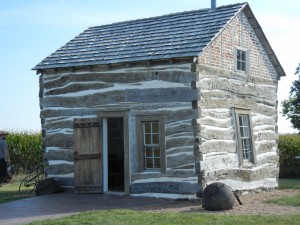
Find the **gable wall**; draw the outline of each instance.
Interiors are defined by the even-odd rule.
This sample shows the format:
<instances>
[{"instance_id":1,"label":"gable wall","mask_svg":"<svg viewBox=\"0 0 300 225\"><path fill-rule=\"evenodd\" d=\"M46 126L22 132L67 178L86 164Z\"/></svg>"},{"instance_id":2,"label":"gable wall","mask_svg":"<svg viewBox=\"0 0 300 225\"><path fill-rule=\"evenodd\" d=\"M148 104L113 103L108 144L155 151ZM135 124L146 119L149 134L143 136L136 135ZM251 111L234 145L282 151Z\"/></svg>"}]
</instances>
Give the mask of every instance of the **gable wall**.
<instances>
[{"instance_id":1,"label":"gable wall","mask_svg":"<svg viewBox=\"0 0 300 225\"><path fill-rule=\"evenodd\" d=\"M200 112L197 122L201 125L199 153L200 163L198 172L202 177L203 185L216 181L221 181L236 189L273 188L277 186L278 169L277 130L277 75L255 34L243 13L237 16L203 53L199 56L197 69L198 73L198 77L197 86L201 97L199 102ZM248 165L241 164L237 150L236 129L232 108L246 109L251 111L253 130L254 147L256 154L257 163ZM234 51L236 47L247 49L249 53L250 68L247 74L235 71L234 60Z\"/></svg>"},{"instance_id":2,"label":"gable wall","mask_svg":"<svg viewBox=\"0 0 300 225\"><path fill-rule=\"evenodd\" d=\"M249 60L250 64L249 79L266 79L271 81L277 84L277 74L273 66L265 52L260 42L252 28L247 19L243 13L239 14L241 15L236 16L206 50L200 55L199 60L199 65L206 65L210 66L214 68L233 72L235 71L234 60L234 49L237 47L243 48L249 50Z\"/></svg>"}]
</instances>

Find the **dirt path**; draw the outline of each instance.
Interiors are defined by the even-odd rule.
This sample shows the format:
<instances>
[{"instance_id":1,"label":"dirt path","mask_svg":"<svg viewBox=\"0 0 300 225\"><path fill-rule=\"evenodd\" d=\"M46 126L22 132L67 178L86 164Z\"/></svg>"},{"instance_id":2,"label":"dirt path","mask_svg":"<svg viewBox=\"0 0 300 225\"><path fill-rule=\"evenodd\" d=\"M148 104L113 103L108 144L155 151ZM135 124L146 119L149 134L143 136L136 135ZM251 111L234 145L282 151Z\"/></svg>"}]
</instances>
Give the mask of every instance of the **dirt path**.
<instances>
[{"instance_id":1,"label":"dirt path","mask_svg":"<svg viewBox=\"0 0 300 225\"><path fill-rule=\"evenodd\" d=\"M300 214L300 207L284 206L277 205L273 204L265 203L265 201L272 199L276 199L285 196L292 196L300 193L300 190L284 189L286 190L276 190L268 192L254 193L240 196L240 199L243 205L239 205L238 201L236 200L232 210L221 211L215 212L207 211L203 209L200 201L177 201L176 203L161 207L145 208L141 210L148 211L171 212L192 212L215 213L233 215L245 215L247 214L252 215L283 214Z\"/></svg>"}]
</instances>

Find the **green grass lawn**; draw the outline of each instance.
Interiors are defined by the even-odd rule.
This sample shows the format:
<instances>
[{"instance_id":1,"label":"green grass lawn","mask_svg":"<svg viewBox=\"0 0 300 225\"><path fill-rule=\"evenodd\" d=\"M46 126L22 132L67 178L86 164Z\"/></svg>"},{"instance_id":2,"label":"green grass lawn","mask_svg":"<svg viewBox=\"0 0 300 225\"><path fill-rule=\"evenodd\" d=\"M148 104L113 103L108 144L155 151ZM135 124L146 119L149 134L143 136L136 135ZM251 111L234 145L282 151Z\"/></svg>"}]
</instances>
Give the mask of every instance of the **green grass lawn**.
<instances>
[{"instance_id":1,"label":"green grass lawn","mask_svg":"<svg viewBox=\"0 0 300 225\"><path fill-rule=\"evenodd\" d=\"M300 189L300 178L296 178L294 179L279 179L279 189Z\"/></svg>"},{"instance_id":2,"label":"green grass lawn","mask_svg":"<svg viewBox=\"0 0 300 225\"><path fill-rule=\"evenodd\" d=\"M20 176L14 176L13 180L10 183L4 184L0 187L0 204L3 203L13 201L20 199L32 197L21 193L20 195L19 192L19 186L21 181L24 176L22 175L18 175Z\"/></svg>"},{"instance_id":3,"label":"green grass lawn","mask_svg":"<svg viewBox=\"0 0 300 225\"><path fill-rule=\"evenodd\" d=\"M288 225L295 224L299 224L300 219L300 215L278 216L233 216L202 213L164 213L144 212L129 210L106 210L102 211L91 211L63 218L51 220L32 222L31 225L63 225L68 224L77 225L82 224L91 225L95 224L116 225L162 225L195 225L203 224L208 225L247 225L284 224Z\"/></svg>"},{"instance_id":4,"label":"green grass lawn","mask_svg":"<svg viewBox=\"0 0 300 225\"><path fill-rule=\"evenodd\" d=\"M274 204L290 206L300 206L300 193L296 194L296 195L288 197L287 196L276 199L274 199L266 201L266 203L270 203ZM300 179L279 179L279 189L295 189L300 190Z\"/></svg>"}]
</instances>

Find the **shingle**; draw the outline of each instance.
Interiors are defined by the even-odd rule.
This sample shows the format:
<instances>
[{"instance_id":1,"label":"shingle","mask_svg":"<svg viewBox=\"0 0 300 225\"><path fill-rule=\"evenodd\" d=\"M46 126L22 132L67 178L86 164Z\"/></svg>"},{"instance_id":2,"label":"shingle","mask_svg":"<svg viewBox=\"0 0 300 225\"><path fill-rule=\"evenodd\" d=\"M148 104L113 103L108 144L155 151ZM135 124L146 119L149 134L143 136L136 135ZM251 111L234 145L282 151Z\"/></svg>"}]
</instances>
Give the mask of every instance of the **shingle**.
<instances>
[{"instance_id":1,"label":"shingle","mask_svg":"<svg viewBox=\"0 0 300 225\"><path fill-rule=\"evenodd\" d=\"M242 3L220 7L213 11L206 9L197 10L143 19L117 23L89 28L46 58L32 69L41 69L65 67L88 65L105 64L151 60L168 59L183 57L191 57L198 56L203 50L226 25L247 3Z\"/></svg>"}]
</instances>

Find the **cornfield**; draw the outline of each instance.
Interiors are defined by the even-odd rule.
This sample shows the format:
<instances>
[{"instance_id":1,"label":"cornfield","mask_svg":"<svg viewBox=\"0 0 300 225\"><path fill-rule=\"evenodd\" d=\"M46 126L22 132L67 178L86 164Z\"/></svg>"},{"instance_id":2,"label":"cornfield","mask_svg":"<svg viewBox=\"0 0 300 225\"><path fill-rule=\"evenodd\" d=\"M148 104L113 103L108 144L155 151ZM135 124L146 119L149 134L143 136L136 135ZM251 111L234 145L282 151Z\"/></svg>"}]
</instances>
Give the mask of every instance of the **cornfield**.
<instances>
[{"instance_id":1,"label":"cornfield","mask_svg":"<svg viewBox=\"0 0 300 225\"><path fill-rule=\"evenodd\" d=\"M9 131L9 135L7 137L7 142L10 154L11 162L14 166L15 173L25 172L25 173L43 162L42 141L42 136L40 132L23 131L17 132L13 131Z\"/></svg>"}]
</instances>

